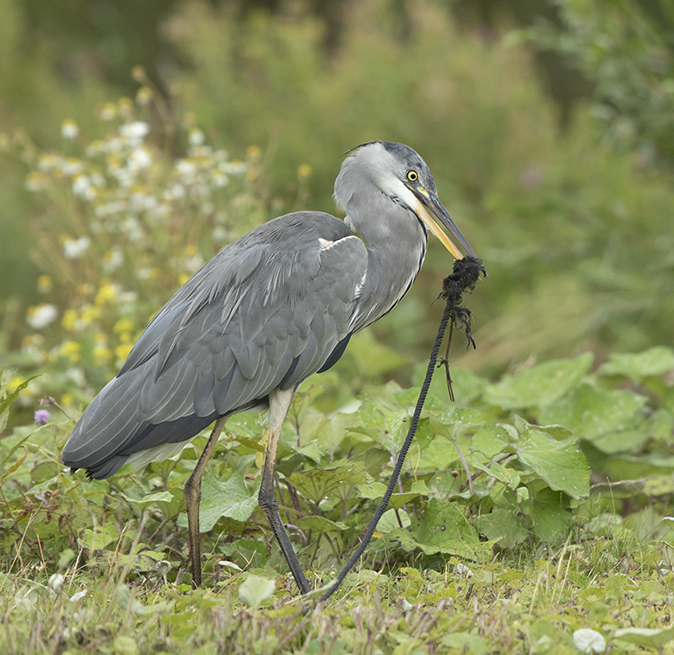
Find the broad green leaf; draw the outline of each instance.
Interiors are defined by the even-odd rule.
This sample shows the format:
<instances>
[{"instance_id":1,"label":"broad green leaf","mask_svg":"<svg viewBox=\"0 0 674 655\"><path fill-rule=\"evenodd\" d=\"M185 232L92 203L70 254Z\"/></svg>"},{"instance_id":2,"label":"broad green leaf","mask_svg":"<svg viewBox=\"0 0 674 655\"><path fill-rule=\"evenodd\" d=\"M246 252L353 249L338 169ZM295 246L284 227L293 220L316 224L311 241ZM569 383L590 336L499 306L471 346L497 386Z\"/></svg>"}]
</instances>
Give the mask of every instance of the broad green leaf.
<instances>
[{"instance_id":1,"label":"broad green leaf","mask_svg":"<svg viewBox=\"0 0 674 655\"><path fill-rule=\"evenodd\" d=\"M479 516L475 521L477 529L490 540L499 542L499 545L508 548L514 547L515 545L524 541L528 536L528 532L521 518L514 515L512 511L503 509L495 509L490 513Z\"/></svg>"},{"instance_id":2,"label":"broad green leaf","mask_svg":"<svg viewBox=\"0 0 674 655\"><path fill-rule=\"evenodd\" d=\"M125 494L121 495L130 502L141 505L146 505L158 502L171 502L174 498L174 494L169 491L164 491L148 494L138 499L132 498Z\"/></svg>"},{"instance_id":3,"label":"broad green leaf","mask_svg":"<svg viewBox=\"0 0 674 655\"><path fill-rule=\"evenodd\" d=\"M300 528L305 531L311 530L320 533L340 533L347 529L347 525L341 522L332 521L322 516L315 515L301 518L297 523Z\"/></svg>"},{"instance_id":4,"label":"broad green leaf","mask_svg":"<svg viewBox=\"0 0 674 655\"><path fill-rule=\"evenodd\" d=\"M517 409L531 407L544 407L560 398L580 382L591 366L593 359L592 353L586 353L570 360L552 360L503 379L498 383L487 386L484 395L485 400L489 403L505 409Z\"/></svg>"},{"instance_id":5,"label":"broad green leaf","mask_svg":"<svg viewBox=\"0 0 674 655\"><path fill-rule=\"evenodd\" d=\"M480 396L487 385L486 380L469 371L453 367L450 363L450 374L452 382L452 388L455 400L452 404L447 386L445 366L438 366L434 372L424 408L440 413L446 413L457 407L465 406L472 400ZM427 371L427 363L417 365L412 378L412 383L419 392Z\"/></svg>"},{"instance_id":6,"label":"broad green leaf","mask_svg":"<svg viewBox=\"0 0 674 655\"><path fill-rule=\"evenodd\" d=\"M616 630L612 637L639 645L643 647L659 650L667 643L674 640L674 628L664 629L628 628Z\"/></svg>"},{"instance_id":7,"label":"broad green leaf","mask_svg":"<svg viewBox=\"0 0 674 655\"><path fill-rule=\"evenodd\" d=\"M307 471L295 472L288 477L288 482L305 497L313 502L318 503L340 487L346 485L356 485L365 483L366 475L362 464L355 463L350 465L341 466L329 469L312 469Z\"/></svg>"},{"instance_id":8,"label":"broad green leaf","mask_svg":"<svg viewBox=\"0 0 674 655\"><path fill-rule=\"evenodd\" d=\"M585 654L598 653L603 653L606 649L606 642L603 636L598 632L594 630L585 628L574 631L573 636L573 644L580 652Z\"/></svg>"},{"instance_id":9,"label":"broad green leaf","mask_svg":"<svg viewBox=\"0 0 674 655\"><path fill-rule=\"evenodd\" d=\"M625 390L603 391L584 384L554 404L542 409L539 419L540 424L560 424L572 430L578 438L592 440L611 432L618 432L633 429L644 419L643 412L646 401L644 397Z\"/></svg>"},{"instance_id":10,"label":"broad green leaf","mask_svg":"<svg viewBox=\"0 0 674 655\"><path fill-rule=\"evenodd\" d=\"M518 447L517 452L519 459L544 479L551 489L563 491L575 499L579 499L587 496L589 492L589 481L590 469L582 453L579 449L576 440L572 438L561 441L556 440L546 433L535 429L527 429L523 434Z\"/></svg>"},{"instance_id":11,"label":"broad green leaf","mask_svg":"<svg viewBox=\"0 0 674 655\"><path fill-rule=\"evenodd\" d=\"M613 457L602 463L602 471L609 475L613 480L633 480L647 476L657 474L662 474L674 472L674 457L663 457L660 453L648 454L650 455L634 456L622 455Z\"/></svg>"},{"instance_id":12,"label":"broad green leaf","mask_svg":"<svg viewBox=\"0 0 674 655\"><path fill-rule=\"evenodd\" d=\"M262 577L254 575L249 575L239 588L239 596L241 600L251 607L258 607L263 603L272 597L275 587L275 581Z\"/></svg>"},{"instance_id":13,"label":"broad green leaf","mask_svg":"<svg viewBox=\"0 0 674 655\"><path fill-rule=\"evenodd\" d=\"M245 485L243 473L237 471L225 482L221 482L211 474L204 475L202 482L202 496L200 506L200 532L208 532L213 529L216 522L222 517L228 518L243 522L249 519L258 503L257 494L251 492ZM181 515L178 521L179 525L186 525L186 515Z\"/></svg>"},{"instance_id":14,"label":"broad green leaf","mask_svg":"<svg viewBox=\"0 0 674 655\"><path fill-rule=\"evenodd\" d=\"M477 430L473 436L470 443L470 450L473 452L481 452L486 458L491 459L503 451L509 442L508 434L502 426L496 425L487 425Z\"/></svg>"},{"instance_id":15,"label":"broad green leaf","mask_svg":"<svg viewBox=\"0 0 674 655\"><path fill-rule=\"evenodd\" d=\"M539 491L532 497L531 501L523 504L525 511L533 520L533 529L538 538L545 542L557 541L568 533L571 517L571 511L563 505L564 499L560 493L547 488Z\"/></svg>"},{"instance_id":16,"label":"broad green leaf","mask_svg":"<svg viewBox=\"0 0 674 655\"><path fill-rule=\"evenodd\" d=\"M120 655L136 655L138 652L138 647L136 641L131 637L121 635L117 635L113 641L114 652Z\"/></svg>"},{"instance_id":17,"label":"broad green leaf","mask_svg":"<svg viewBox=\"0 0 674 655\"><path fill-rule=\"evenodd\" d=\"M477 635L470 634L463 632L455 632L444 636L441 641L442 645L461 652L462 653L470 653L474 655L485 655L492 651L485 639Z\"/></svg>"},{"instance_id":18,"label":"broad green leaf","mask_svg":"<svg viewBox=\"0 0 674 655\"><path fill-rule=\"evenodd\" d=\"M84 531L84 537L80 541L81 546L93 551L102 549L112 543L117 541L119 535L115 526L111 523L105 523L92 530L88 529Z\"/></svg>"},{"instance_id":19,"label":"broad green leaf","mask_svg":"<svg viewBox=\"0 0 674 655\"><path fill-rule=\"evenodd\" d=\"M438 553L453 554L473 560L478 559L491 551L491 544L480 541L476 532L456 505L431 499L426 507L422 521L414 527L412 533L400 528L392 532L391 536L401 541L401 545L407 550L417 546L428 555Z\"/></svg>"},{"instance_id":20,"label":"broad green leaf","mask_svg":"<svg viewBox=\"0 0 674 655\"><path fill-rule=\"evenodd\" d=\"M519 485L521 477L519 472L513 469L504 467L495 461L488 466L473 462L470 467L483 471L487 475L497 479L507 485L509 488L514 489Z\"/></svg>"},{"instance_id":21,"label":"broad green leaf","mask_svg":"<svg viewBox=\"0 0 674 655\"><path fill-rule=\"evenodd\" d=\"M422 452L418 459L417 468L421 470L443 470L453 467L455 463L459 461L459 455L453 443L447 438L443 436L436 436Z\"/></svg>"},{"instance_id":22,"label":"broad green leaf","mask_svg":"<svg viewBox=\"0 0 674 655\"><path fill-rule=\"evenodd\" d=\"M384 534L388 534L399 527L406 528L411 524L411 520L408 514L402 509L398 510L397 515L395 509L388 509L382 516L377 525L377 531ZM399 524L398 518L401 520Z\"/></svg>"},{"instance_id":23,"label":"broad green leaf","mask_svg":"<svg viewBox=\"0 0 674 655\"><path fill-rule=\"evenodd\" d=\"M622 375L636 382L643 378L651 376L658 376L674 369L674 350L664 346L656 346L640 353L614 353L610 355L609 361L599 367L598 372L604 375Z\"/></svg>"},{"instance_id":24,"label":"broad green leaf","mask_svg":"<svg viewBox=\"0 0 674 655\"><path fill-rule=\"evenodd\" d=\"M379 482L369 482L371 483L356 486L362 499L381 500L386 492L387 485ZM418 491L411 492L394 493L389 500L389 507L396 509L402 507L405 503L409 502L420 495Z\"/></svg>"}]
</instances>

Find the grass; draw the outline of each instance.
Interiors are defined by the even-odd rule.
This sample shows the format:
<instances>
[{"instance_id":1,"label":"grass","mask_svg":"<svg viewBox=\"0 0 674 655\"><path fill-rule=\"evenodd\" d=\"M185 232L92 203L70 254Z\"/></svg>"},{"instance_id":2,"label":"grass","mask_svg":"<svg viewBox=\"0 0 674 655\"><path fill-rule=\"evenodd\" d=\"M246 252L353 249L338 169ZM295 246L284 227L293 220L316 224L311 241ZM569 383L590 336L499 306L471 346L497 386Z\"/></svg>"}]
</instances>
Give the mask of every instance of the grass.
<instances>
[{"instance_id":1,"label":"grass","mask_svg":"<svg viewBox=\"0 0 674 655\"><path fill-rule=\"evenodd\" d=\"M642 544L636 557L617 556L621 545L599 538L536 553L522 553L519 562L497 557L491 562L470 566L451 558L441 570L401 567L387 573L363 568L349 576L344 586L326 607L311 607L298 598L288 574L276 576L273 595L256 606L245 605L239 592L248 572L228 572L211 588L193 591L185 584L167 584L158 576L126 576L119 562L106 571L93 563L82 568L79 558L50 580L45 562L26 562L17 557L11 571L3 576L0 588L4 629L0 634L0 646L4 654L63 653L291 653L575 653L574 631L591 629L604 636L612 652L659 650L656 635L642 630L658 631L671 625L673 576L649 565L657 551L655 543ZM616 631L627 628L639 630L615 637Z\"/></svg>"}]
</instances>

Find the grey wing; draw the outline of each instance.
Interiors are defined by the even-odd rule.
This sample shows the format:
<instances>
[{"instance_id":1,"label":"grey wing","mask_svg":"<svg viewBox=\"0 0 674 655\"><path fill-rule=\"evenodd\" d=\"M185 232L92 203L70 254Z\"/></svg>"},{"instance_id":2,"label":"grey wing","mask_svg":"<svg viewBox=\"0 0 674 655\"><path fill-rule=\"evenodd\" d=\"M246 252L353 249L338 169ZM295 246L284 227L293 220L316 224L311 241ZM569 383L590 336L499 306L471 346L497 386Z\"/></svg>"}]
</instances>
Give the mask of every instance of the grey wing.
<instances>
[{"instance_id":1,"label":"grey wing","mask_svg":"<svg viewBox=\"0 0 674 655\"><path fill-rule=\"evenodd\" d=\"M337 360L348 340L358 298L367 269L367 251L363 243L350 233L343 222L329 215L312 212L288 215L267 223L217 254L175 294L153 319L132 350L121 372L103 389L81 416L63 451L63 462L74 468L87 468L92 477L107 477L120 467L129 455L156 446L188 440L219 417L254 406L265 405L268 394L276 387L291 388L313 373L328 367Z\"/></svg>"}]
</instances>

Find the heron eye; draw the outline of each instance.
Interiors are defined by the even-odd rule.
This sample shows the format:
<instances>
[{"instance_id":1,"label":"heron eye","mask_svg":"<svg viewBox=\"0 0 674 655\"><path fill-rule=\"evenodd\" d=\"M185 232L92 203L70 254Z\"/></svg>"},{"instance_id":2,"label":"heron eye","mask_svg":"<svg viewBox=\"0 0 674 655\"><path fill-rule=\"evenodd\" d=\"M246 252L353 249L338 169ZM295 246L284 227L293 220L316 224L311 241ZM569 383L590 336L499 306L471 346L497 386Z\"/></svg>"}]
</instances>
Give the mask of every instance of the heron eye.
<instances>
[{"instance_id":1,"label":"heron eye","mask_svg":"<svg viewBox=\"0 0 674 655\"><path fill-rule=\"evenodd\" d=\"M411 182L416 182L418 179L418 173L413 170L409 170L407 174L407 179Z\"/></svg>"}]
</instances>

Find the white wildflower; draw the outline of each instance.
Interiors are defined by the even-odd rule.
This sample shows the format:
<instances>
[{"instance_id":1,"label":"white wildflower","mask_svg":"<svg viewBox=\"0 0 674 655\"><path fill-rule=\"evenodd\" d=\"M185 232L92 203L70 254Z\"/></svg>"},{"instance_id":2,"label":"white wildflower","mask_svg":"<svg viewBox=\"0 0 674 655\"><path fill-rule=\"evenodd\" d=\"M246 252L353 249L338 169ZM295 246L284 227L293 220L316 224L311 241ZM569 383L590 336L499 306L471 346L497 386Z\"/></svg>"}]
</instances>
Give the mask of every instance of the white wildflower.
<instances>
[{"instance_id":1,"label":"white wildflower","mask_svg":"<svg viewBox=\"0 0 674 655\"><path fill-rule=\"evenodd\" d=\"M120 248L114 248L104 254L103 261L103 270L107 273L111 272L117 269L124 262L124 257Z\"/></svg>"},{"instance_id":2,"label":"white wildflower","mask_svg":"<svg viewBox=\"0 0 674 655\"><path fill-rule=\"evenodd\" d=\"M42 191L47 185L47 177L42 173L34 171L29 173L27 177L25 182L25 186L26 190L33 192Z\"/></svg>"},{"instance_id":3,"label":"white wildflower","mask_svg":"<svg viewBox=\"0 0 674 655\"><path fill-rule=\"evenodd\" d=\"M73 194L87 200L92 200L96 197L96 193L95 189L91 183L91 180L88 176L80 174L75 177L73 181L72 188Z\"/></svg>"},{"instance_id":4,"label":"white wildflower","mask_svg":"<svg viewBox=\"0 0 674 655\"><path fill-rule=\"evenodd\" d=\"M194 128L189 132L189 143L193 146L199 146L203 144L205 139L204 134L200 129Z\"/></svg>"},{"instance_id":5,"label":"white wildflower","mask_svg":"<svg viewBox=\"0 0 674 655\"><path fill-rule=\"evenodd\" d=\"M176 164L176 169L179 174L185 177L193 176L197 171L196 165L192 162L186 159L181 159Z\"/></svg>"},{"instance_id":6,"label":"white wildflower","mask_svg":"<svg viewBox=\"0 0 674 655\"><path fill-rule=\"evenodd\" d=\"M243 162L237 161L239 162L223 162L218 165L218 168L222 171L228 174L233 175L241 174L246 172L247 168L246 164Z\"/></svg>"},{"instance_id":7,"label":"white wildflower","mask_svg":"<svg viewBox=\"0 0 674 655\"><path fill-rule=\"evenodd\" d=\"M129 158L129 166L137 170L138 169L147 168L152 162L152 158L150 153L148 149L142 147L134 149Z\"/></svg>"},{"instance_id":8,"label":"white wildflower","mask_svg":"<svg viewBox=\"0 0 674 655\"><path fill-rule=\"evenodd\" d=\"M58 315L58 310L56 306L52 304L43 303L29 308L27 312L26 320L29 326L34 329L42 329L54 321Z\"/></svg>"},{"instance_id":9,"label":"white wildflower","mask_svg":"<svg viewBox=\"0 0 674 655\"><path fill-rule=\"evenodd\" d=\"M225 174L218 170L212 171L211 179L211 183L214 187L219 188L223 188L229 184L229 177Z\"/></svg>"},{"instance_id":10,"label":"white wildflower","mask_svg":"<svg viewBox=\"0 0 674 655\"><path fill-rule=\"evenodd\" d=\"M76 158L69 158L61 162L60 169L64 176L71 177L77 175L83 171L84 167L83 163Z\"/></svg>"},{"instance_id":11,"label":"white wildflower","mask_svg":"<svg viewBox=\"0 0 674 655\"><path fill-rule=\"evenodd\" d=\"M74 259L78 258L88 249L91 244L91 240L85 236L78 239L65 239L63 244L65 257L68 259Z\"/></svg>"},{"instance_id":12,"label":"white wildflower","mask_svg":"<svg viewBox=\"0 0 674 655\"><path fill-rule=\"evenodd\" d=\"M63 138L68 139L74 139L78 137L80 132L78 127L76 123L72 120L66 120L62 123L61 130L61 134Z\"/></svg>"},{"instance_id":13,"label":"white wildflower","mask_svg":"<svg viewBox=\"0 0 674 655\"><path fill-rule=\"evenodd\" d=\"M129 216L122 222L121 227L123 231L131 242L139 242L144 236L144 232L138 220L134 216Z\"/></svg>"},{"instance_id":14,"label":"white wildflower","mask_svg":"<svg viewBox=\"0 0 674 655\"><path fill-rule=\"evenodd\" d=\"M121 126L119 129L119 133L123 136L131 140L141 140L150 132L150 126L146 123L142 121L135 121Z\"/></svg>"},{"instance_id":15,"label":"white wildflower","mask_svg":"<svg viewBox=\"0 0 674 655\"><path fill-rule=\"evenodd\" d=\"M110 121L114 119L116 115L117 111L116 105L111 102L107 102L101 109L99 113L100 118L105 121Z\"/></svg>"}]
</instances>

